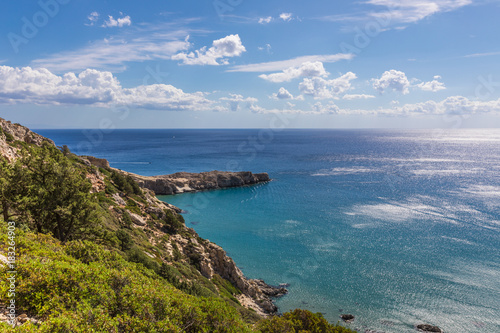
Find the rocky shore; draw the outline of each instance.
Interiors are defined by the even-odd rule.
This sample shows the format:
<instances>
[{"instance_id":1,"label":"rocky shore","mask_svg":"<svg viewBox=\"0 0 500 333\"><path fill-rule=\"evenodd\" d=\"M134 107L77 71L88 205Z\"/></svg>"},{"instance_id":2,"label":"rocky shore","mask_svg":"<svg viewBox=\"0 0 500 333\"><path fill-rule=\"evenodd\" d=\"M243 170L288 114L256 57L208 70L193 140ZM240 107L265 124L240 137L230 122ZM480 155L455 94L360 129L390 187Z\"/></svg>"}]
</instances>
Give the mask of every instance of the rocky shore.
<instances>
[{"instance_id":1,"label":"rocky shore","mask_svg":"<svg viewBox=\"0 0 500 333\"><path fill-rule=\"evenodd\" d=\"M141 187L151 190L157 195L167 195L178 194L188 192L193 192L251 185L269 181L271 180L267 173L254 173L246 171L240 172L210 171L211 172L194 173L180 172L168 175L152 176L142 176L130 173L125 173L132 177Z\"/></svg>"}]
</instances>

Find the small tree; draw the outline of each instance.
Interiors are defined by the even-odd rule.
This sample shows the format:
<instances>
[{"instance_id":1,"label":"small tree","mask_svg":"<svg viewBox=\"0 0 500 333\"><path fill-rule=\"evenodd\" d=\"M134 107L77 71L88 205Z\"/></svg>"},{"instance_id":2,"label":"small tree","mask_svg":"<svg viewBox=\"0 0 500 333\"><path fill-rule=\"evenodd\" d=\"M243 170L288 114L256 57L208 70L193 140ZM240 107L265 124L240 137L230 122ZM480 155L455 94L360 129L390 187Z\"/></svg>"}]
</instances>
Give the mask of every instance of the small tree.
<instances>
[{"instance_id":1,"label":"small tree","mask_svg":"<svg viewBox=\"0 0 500 333\"><path fill-rule=\"evenodd\" d=\"M63 242L78 237L91 234L97 226L99 221L97 198L90 193L91 187L90 181L86 179L84 170L75 164L54 146L45 143L40 147L27 147L21 151L21 157L5 172L9 177L3 178L6 186L12 186L13 190L2 193L2 199L7 202L7 209L3 208L4 213L14 206L17 211L21 211L29 215L32 228L39 232L50 233Z\"/></svg>"}]
</instances>

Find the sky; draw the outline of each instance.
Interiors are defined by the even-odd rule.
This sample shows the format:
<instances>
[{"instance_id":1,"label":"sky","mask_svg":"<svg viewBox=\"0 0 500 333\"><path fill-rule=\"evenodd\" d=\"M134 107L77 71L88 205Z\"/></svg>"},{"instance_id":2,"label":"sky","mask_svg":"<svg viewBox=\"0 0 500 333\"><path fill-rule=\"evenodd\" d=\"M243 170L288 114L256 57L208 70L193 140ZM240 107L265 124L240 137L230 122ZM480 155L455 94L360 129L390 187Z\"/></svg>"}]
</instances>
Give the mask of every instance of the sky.
<instances>
[{"instance_id":1,"label":"sky","mask_svg":"<svg viewBox=\"0 0 500 333\"><path fill-rule=\"evenodd\" d=\"M349 1L314 0L308 1L286 0L190 0L176 1L154 0L135 1L125 0L3 0L0 19L0 117L34 128L199 128L500 128L500 0L367 0Z\"/></svg>"}]
</instances>

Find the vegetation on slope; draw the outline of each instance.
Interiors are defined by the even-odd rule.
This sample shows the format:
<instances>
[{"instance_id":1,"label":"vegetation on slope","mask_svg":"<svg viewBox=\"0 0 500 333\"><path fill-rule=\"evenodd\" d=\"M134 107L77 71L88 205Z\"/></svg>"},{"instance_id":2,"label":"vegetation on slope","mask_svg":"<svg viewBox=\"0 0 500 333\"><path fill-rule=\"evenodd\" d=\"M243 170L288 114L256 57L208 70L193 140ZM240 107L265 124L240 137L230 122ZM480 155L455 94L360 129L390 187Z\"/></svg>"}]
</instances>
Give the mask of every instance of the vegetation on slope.
<instances>
[{"instance_id":1,"label":"vegetation on slope","mask_svg":"<svg viewBox=\"0 0 500 333\"><path fill-rule=\"evenodd\" d=\"M16 221L16 239L17 271L16 306L19 311L40 320L37 324L29 322L17 328L21 332L297 332L353 332L340 326L331 325L320 315L300 310L278 317L263 320L253 311L241 306L236 297L241 291L217 274L209 280L200 273L200 255L196 248L205 242L191 229L185 227L183 217L167 207L156 204L150 194L140 189L132 179L111 168L98 168L70 153L67 148L59 149L48 143L43 143L39 146L18 141L2 132L0 138L18 150L18 157L13 163L0 156L0 254L7 253L7 221ZM7 303L7 268L2 266L0 270L0 303ZM6 323L0 323L0 332L10 332L11 328ZM185 243L180 252L178 241L180 236Z\"/></svg>"}]
</instances>

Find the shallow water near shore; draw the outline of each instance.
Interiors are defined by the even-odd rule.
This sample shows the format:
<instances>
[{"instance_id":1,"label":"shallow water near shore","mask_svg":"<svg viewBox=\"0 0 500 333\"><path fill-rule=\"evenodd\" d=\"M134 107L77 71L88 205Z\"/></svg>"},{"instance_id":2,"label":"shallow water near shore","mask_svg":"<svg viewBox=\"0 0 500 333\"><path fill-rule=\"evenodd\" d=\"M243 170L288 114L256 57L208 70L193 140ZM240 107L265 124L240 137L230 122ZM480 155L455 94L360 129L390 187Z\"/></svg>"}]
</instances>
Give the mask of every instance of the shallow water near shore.
<instances>
[{"instance_id":1,"label":"shallow water near shore","mask_svg":"<svg viewBox=\"0 0 500 333\"><path fill-rule=\"evenodd\" d=\"M277 300L281 312L299 307L323 313L328 320L337 322L341 313L350 313L356 316L354 323L347 325L364 333L367 329L379 332L415 332L415 325L425 323L437 325L447 332L500 332L500 130L449 130L437 132L430 130L287 130L276 132L253 130L118 130L92 138L77 130L38 130L60 145L66 144L76 154L88 154L108 159L113 167L144 175L168 174L179 171L198 172L214 170L268 172L273 181L260 185L215 191L159 197L185 210L186 223L204 237L222 246L249 278L261 278L272 284L288 283L289 294Z\"/></svg>"}]
</instances>

